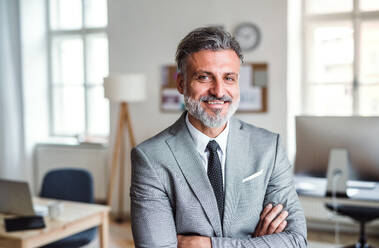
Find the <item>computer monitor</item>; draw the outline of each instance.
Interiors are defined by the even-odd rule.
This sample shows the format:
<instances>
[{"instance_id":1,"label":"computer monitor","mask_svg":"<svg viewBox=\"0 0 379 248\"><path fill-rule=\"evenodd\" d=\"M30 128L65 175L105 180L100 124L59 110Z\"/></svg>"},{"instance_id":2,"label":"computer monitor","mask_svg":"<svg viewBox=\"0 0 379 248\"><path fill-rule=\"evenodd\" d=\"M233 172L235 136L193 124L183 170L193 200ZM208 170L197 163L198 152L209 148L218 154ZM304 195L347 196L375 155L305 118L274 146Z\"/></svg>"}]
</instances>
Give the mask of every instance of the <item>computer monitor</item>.
<instances>
[{"instance_id":1,"label":"computer monitor","mask_svg":"<svg viewBox=\"0 0 379 248\"><path fill-rule=\"evenodd\" d=\"M356 116L346 117L331 117L309 116L296 116L296 145L295 174L316 177L326 177L330 149L339 148L346 149L348 152L352 169L350 175L350 179L361 181L374 181L379 182L379 117L360 117Z\"/></svg>"}]
</instances>

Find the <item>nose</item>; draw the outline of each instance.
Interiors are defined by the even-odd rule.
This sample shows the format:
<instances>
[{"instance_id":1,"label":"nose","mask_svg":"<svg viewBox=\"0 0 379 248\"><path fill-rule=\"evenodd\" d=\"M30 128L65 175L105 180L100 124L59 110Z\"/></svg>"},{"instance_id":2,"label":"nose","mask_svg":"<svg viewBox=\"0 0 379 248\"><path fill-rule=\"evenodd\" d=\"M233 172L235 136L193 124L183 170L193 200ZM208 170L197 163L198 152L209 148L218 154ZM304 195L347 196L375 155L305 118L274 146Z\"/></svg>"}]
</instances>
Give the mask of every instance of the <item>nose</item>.
<instances>
[{"instance_id":1,"label":"nose","mask_svg":"<svg viewBox=\"0 0 379 248\"><path fill-rule=\"evenodd\" d=\"M219 98L222 98L220 97L224 96L224 88L223 81L220 79L216 79L213 83L210 89L210 93L215 96Z\"/></svg>"}]
</instances>

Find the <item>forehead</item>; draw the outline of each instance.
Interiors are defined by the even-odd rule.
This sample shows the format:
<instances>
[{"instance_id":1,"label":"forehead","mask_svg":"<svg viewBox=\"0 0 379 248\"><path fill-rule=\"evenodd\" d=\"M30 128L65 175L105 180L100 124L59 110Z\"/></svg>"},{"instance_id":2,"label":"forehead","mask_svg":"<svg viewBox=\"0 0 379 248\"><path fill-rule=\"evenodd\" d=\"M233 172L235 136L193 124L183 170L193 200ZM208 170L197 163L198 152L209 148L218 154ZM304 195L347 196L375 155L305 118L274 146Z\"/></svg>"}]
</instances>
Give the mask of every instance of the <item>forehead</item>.
<instances>
[{"instance_id":1,"label":"forehead","mask_svg":"<svg viewBox=\"0 0 379 248\"><path fill-rule=\"evenodd\" d=\"M239 73L240 65L240 60L235 51L229 49L224 50L219 50L215 51L209 50L204 50L190 54L187 60L187 71L190 72L190 71L194 72L198 70L203 70L211 72L228 72Z\"/></svg>"}]
</instances>

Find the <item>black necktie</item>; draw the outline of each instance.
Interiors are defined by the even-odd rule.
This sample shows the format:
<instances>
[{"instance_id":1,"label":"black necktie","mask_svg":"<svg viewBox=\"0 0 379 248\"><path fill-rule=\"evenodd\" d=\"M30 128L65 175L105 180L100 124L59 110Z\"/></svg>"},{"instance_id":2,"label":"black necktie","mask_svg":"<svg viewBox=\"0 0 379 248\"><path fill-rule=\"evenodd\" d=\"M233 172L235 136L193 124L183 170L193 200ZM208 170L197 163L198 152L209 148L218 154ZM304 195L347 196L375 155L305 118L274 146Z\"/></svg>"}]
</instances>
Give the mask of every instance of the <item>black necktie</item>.
<instances>
[{"instance_id":1,"label":"black necktie","mask_svg":"<svg viewBox=\"0 0 379 248\"><path fill-rule=\"evenodd\" d=\"M208 162L208 169L207 173L215 195L217 202L220 215L221 222L221 224L223 220L224 206L223 180L221 165L217 152L218 147L219 147L218 143L214 140L212 140L208 142L207 148L210 152Z\"/></svg>"}]
</instances>

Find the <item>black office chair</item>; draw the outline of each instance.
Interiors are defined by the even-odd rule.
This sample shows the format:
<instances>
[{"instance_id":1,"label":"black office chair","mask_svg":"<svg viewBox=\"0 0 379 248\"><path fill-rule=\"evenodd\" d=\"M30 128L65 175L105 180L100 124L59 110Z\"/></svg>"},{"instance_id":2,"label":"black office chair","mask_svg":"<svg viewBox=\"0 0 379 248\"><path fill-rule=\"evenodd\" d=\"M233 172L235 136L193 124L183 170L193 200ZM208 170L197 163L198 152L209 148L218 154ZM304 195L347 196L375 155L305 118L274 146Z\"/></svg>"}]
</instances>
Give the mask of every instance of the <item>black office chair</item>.
<instances>
[{"instance_id":1,"label":"black office chair","mask_svg":"<svg viewBox=\"0 0 379 248\"><path fill-rule=\"evenodd\" d=\"M325 204L327 208L341 215L349 216L351 218L359 222L360 224L360 234L359 239L357 243L353 245L346 246L343 248L374 248L367 243L367 238L365 232L365 224L375 219L379 218L379 208L367 207L358 206L354 206L338 204L334 207L334 205L329 203L328 203L326 204Z\"/></svg>"},{"instance_id":2,"label":"black office chair","mask_svg":"<svg viewBox=\"0 0 379 248\"><path fill-rule=\"evenodd\" d=\"M91 175L88 171L81 169L56 169L48 172L44 177L42 185L42 189L40 195L41 197L52 198L62 200L66 200L89 203L93 203L94 199L93 180ZM52 243L42 247L45 248L78 248L91 242L94 238L96 234L97 228L92 228L87 230Z\"/></svg>"}]
</instances>

